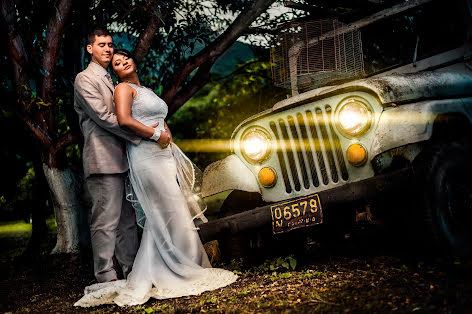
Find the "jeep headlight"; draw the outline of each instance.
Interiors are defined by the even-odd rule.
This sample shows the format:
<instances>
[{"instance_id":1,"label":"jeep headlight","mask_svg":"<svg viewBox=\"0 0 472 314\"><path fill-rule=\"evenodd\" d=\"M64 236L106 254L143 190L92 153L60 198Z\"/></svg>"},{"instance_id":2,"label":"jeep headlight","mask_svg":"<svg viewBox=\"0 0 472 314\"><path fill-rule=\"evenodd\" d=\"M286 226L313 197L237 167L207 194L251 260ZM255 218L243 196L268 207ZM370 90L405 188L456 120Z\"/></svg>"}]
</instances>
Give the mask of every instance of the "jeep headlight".
<instances>
[{"instance_id":1,"label":"jeep headlight","mask_svg":"<svg viewBox=\"0 0 472 314\"><path fill-rule=\"evenodd\" d=\"M355 99L347 99L346 101L340 104L340 107L338 107L336 118L336 124L339 130L343 133L349 136L354 137L359 136L365 133L370 127L372 123L373 115L372 110L366 104L359 100Z\"/></svg>"},{"instance_id":2,"label":"jeep headlight","mask_svg":"<svg viewBox=\"0 0 472 314\"><path fill-rule=\"evenodd\" d=\"M256 162L260 162L266 159L269 155L271 151L271 137L267 131L260 127L253 127L249 129L242 135L240 144L242 154L248 161L252 163Z\"/></svg>"}]
</instances>

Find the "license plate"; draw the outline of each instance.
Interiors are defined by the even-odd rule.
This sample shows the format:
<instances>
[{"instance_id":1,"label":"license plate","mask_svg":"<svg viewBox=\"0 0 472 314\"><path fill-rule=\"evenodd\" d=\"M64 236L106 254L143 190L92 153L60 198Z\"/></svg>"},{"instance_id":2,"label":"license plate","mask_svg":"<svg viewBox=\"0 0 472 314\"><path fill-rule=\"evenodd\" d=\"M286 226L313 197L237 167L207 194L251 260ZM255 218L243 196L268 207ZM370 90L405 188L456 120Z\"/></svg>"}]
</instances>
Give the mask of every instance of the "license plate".
<instances>
[{"instance_id":1,"label":"license plate","mask_svg":"<svg viewBox=\"0 0 472 314\"><path fill-rule=\"evenodd\" d=\"M323 220L322 208L318 194L308 196L271 206L272 226L273 234L283 233L294 229L321 224Z\"/></svg>"}]
</instances>

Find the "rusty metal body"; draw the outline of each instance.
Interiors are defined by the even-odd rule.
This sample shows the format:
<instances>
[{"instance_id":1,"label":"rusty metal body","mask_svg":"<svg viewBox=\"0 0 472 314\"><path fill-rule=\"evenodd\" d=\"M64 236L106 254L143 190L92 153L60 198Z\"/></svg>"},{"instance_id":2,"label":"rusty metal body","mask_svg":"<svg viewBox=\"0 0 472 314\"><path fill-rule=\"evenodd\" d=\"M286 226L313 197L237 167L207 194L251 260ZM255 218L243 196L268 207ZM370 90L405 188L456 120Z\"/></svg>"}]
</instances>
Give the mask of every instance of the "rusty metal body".
<instances>
[{"instance_id":1,"label":"rusty metal body","mask_svg":"<svg viewBox=\"0 0 472 314\"><path fill-rule=\"evenodd\" d=\"M331 190L319 193L320 198L324 200L326 205L325 210L342 210L342 206L349 202L353 202L368 198L378 197L393 192L400 193L408 190L412 181L412 175L410 169L400 169L388 175L380 175L355 183L338 187ZM230 235L264 228L271 224L271 205L260 207L234 215L206 223L199 226L199 232L202 242L206 242Z\"/></svg>"},{"instance_id":2,"label":"rusty metal body","mask_svg":"<svg viewBox=\"0 0 472 314\"><path fill-rule=\"evenodd\" d=\"M472 122L472 74L452 72L424 72L413 74L400 74L377 78L363 79L338 86L313 90L278 103L270 110L242 122L233 133L232 143L234 154L218 162L218 166L211 165L205 170L203 184L203 195L207 196L231 189L235 189L261 193L265 201L272 202L327 190L331 188L369 178L375 175L374 169L370 163L376 156L391 149L428 140L432 136L434 122L438 115L445 113L460 113ZM281 128L290 125L291 118L296 125L296 136L288 138L289 144L284 148L279 148L273 151L269 159L262 164L253 164L244 159L238 144L245 130L256 125L271 131L271 122L276 124L275 130L282 134ZM343 136L329 121L334 120L336 105L347 97L359 97L372 106L375 117L370 130L360 138L354 139ZM308 143L303 151L302 159L295 154L293 158L295 167L291 170L289 155L297 151L297 137L302 139L302 129L309 125L309 116L305 112L312 111L312 116L319 107L325 120L326 133L332 147L339 146L342 153L331 158L328 151L323 148L321 162L315 161L316 174L306 170L304 174L302 162L309 169L308 154L316 155L315 138L308 135ZM369 154L365 167L350 166L343 155L348 146L355 142L364 144ZM279 175L279 180L273 188L266 189L258 183L256 188L258 170L269 163ZM305 175L311 183L316 175L320 182L328 176L327 183L316 186L312 183L307 187L297 183L303 182ZM340 163L344 163L348 174L344 180ZM286 157L284 165L278 161L277 152ZM288 178L284 183L282 173L284 166ZM323 125L318 124L315 129L321 134ZM301 113L302 117L299 124L296 119ZM323 172L322 161L327 171ZM327 111L327 105L332 109ZM275 139L275 133L271 133Z\"/></svg>"},{"instance_id":3,"label":"rusty metal body","mask_svg":"<svg viewBox=\"0 0 472 314\"><path fill-rule=\"evenodd\" d=\"M273 211L271 216L271 206L317 194L325 211L361 199L368 200L379 196L379 187L384 191L406 187L410 177L409 167L432 139L439 118L450 115L458 116L472 126L472 42L467 40L464 46L445 52L363 79L353 81L339 85L322 87L299 94L277 103L270 109L255 115L244 121L234 130L231 141L232 155L208 167L204 173L202 193L207 196L231 189L261 193L262 199L271 205L228 217L200 226L202 239L208 240L223 233L235 233L250 229L257 229L274 222ZM350 135L340 125L342 121L341 112L345 105L352 103L362 104L369 123L360 134ZM247 135L252 130L258 130L270 139L270 150L262 160L252 160L245 155ZM363 163L354 165L345 152L354 144L364 148L366 157ZM263 168L270 168L275 172L276 182L268 188L258 181L258 173ZM398 157L407 162L399 168L394 166Z\"/></svg>"}]
</instances>

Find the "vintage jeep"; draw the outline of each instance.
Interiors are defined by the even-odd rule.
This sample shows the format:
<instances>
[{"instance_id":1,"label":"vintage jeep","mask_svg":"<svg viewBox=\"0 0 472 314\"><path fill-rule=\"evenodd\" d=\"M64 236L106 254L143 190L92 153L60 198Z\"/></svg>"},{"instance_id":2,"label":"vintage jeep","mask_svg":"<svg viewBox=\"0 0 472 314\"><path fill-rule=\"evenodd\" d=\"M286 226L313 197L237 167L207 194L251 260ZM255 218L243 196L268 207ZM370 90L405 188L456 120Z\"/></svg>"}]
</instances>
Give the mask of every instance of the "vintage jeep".
<instances>
[{"instance_id":1,"label":"vintage jeep","mask_svg":"<svg viewBox=\"0 0 472 314\"><path fill-rule=\"evenodd\" d=\"M292 97L277 103L270 109L244 120L234 131L231 140L232 155L205 168L202 195L207 196L229 190L233 190L223 205L222 218L200 226L202 241L225 238L258 231L270 226L273 235L304 227L317 228L319 224L327 225L338 216L344 216L355 222L368 222L382 215L381 210L398 211L408 204L413 205L400 219L417 219L419 228L432 245L455 254L466 255L472 253L472 90L471 42L467 41L463 46L375 75L334 86L326 86L300 93L295 90ZM382 206L373 208L379 198ZM348 207L352 211L341 211Z\"/></svg>"}]
</instances>

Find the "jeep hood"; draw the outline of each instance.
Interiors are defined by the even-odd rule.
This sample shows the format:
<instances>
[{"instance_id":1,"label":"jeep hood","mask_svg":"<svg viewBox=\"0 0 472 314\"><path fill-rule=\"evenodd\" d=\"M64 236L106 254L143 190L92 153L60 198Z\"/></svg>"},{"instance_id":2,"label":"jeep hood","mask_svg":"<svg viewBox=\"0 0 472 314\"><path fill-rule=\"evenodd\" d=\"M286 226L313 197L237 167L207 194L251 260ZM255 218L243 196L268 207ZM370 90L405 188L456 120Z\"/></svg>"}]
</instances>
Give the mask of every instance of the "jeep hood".
<instances>
[{"instance_id":1,"label":"jeep hood","mask_svg":"<svg viewBox=\"0 0 472 314\"><path fill-rule=\"evenodd\" d=\"M421 73L401 74L393 74L388 76L363 79L350 82L341 85L318 88L276 103L271 110L276 110L302 101L303 103L308 98L310 102L327 95L331 95L334 93L341 93L345 90L353 91L358 90L367 90L376 96L382 105L387 106L393 103L398 105L423 99L450 98L460 97L468 95L472 95L472 75L468 74L453 72L419 72Z\"/></svg>"},{"instance_id":2,"label":"jeep hood","mask_svg":"<svg viewBox=\"0 0 472 314\"><path fill-rule=\"evenodd\" d=\"M358 80L335 86L330 86L318 88L281 101L277 103L270 109L255 115L245 120L234 130L233 135L244 125L274 112L282 111L287 109L308 103L340 93L356 91L364 91L369 93L378 99L381 105L387 107L393 104L399 105L427 99L450 98L454 98L468 96L472 96L472 75L468 74L453 72L419 72L421 73L401 74L393 74L382 77L374 77Z\"/></svg>"}]
</instances>

